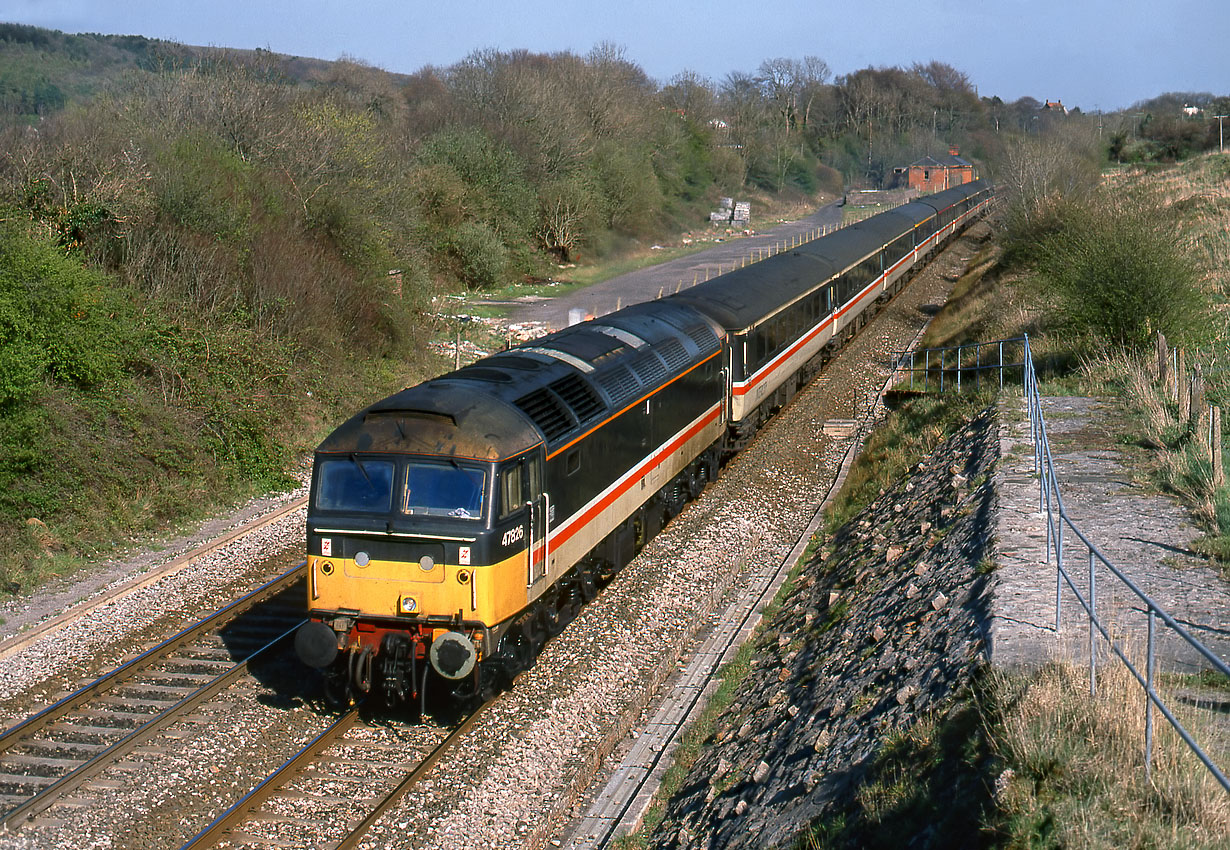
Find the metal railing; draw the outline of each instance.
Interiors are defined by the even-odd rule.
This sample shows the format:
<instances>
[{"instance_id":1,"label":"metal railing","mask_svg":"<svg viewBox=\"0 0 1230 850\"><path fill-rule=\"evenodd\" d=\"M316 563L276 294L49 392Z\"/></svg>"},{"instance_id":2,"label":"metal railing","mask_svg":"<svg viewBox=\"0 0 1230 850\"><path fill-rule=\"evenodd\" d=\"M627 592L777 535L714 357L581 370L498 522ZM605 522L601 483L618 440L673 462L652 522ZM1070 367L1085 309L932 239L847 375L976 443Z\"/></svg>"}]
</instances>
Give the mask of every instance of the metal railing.
<instances>
[{"instance_id":1,"label":"metal railing","mask_svg":"<svg viewBox=\"0 0 1230 850\"><path fill-rule=\"evenodd\" d=\"M984 374L995 370L998 387L1002 390L1006 371L1019 369L1022 377L1026 368L1028 345L1027 336L1015 338L967 344L958 346L898 352L894 354L892 382L896 389L914 392L957 391L971 387L977 389L992 380Z\"/></svg>"},{"instance_id":2,"label":"metal railing","mask_svg":"<svg viewBox=\"0 0 1230 850\"><path fill-rule=\"evenodd\" d=\"M1067 513L1058 485L1042 410L1037 378L1026 338L1024 344L1024 387L1034 448L1034 471L1039 477L1039 512L1046 517L1046 562L1050 563L1053 557L1056 566L1055 627L1056 635L1061 629L1062 592L1065 582L1082 607L1088 622L1089 682L1091 696L1097 690L1096 637L1100 635L1142 688L1147 697L1145 716L1145 773L1150 776L1153 745L1153 708L1157 708L1189 747L1224 788L1230 792L1230 780L1198 744L1155 689L1158 620L1202 656L1210 668L1230 678L1230 666L1190 633L1106 557L1074 523ZM1097 615L1098 590L1096 568L1099 564L1107 570L1142 603L1147 620L1146 668L1143 674L1126 654L1121 643L1113 637L1107 625ZM1083 545L1088 565L1087 599L1064 566L1066 528Z\"/></svg>"}]
</instances>

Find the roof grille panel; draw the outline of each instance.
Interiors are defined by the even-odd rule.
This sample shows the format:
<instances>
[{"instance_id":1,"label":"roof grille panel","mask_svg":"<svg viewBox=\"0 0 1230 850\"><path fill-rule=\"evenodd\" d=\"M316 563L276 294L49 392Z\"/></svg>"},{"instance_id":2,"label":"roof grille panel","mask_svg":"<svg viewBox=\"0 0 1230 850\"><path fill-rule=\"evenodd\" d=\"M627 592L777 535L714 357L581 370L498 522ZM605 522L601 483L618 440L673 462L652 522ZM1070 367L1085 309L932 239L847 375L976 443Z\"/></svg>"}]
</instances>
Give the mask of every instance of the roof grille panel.
<instances>
[{"instance_id":1,"label":"roof grille panel","mask_svg":"<svg viewBox=\"0 0 1230 850\"><path fill-rule=\"evenodd\" d=\"M710 326L706 324L699 324L686 330L687 335L697 344L701 351L706 353L714 351L719 347L719 339Z\"/></svg>"},{"instance_id":2,"label":"roof grille panel","mask_svg":"<svg viewBox=\"0 0 1230 850\"><path fill-rule=\"evenodd\" d=\"M635 396L640 386L638 380L626 366L620 365L597 376L596 381L607 393L613 406L617 407L627 400Z\"/></svg>"},{"instance_id":3,"label":"roof grille panel","mask_svg":"<svg viewBox=\"0 0 1230 850\"><path fill-rule=\"evenodd\" d=\"M551 384L550 387L572 411L579 422L583 423L604 412L605 406L589 384L578 375L569 375Z\"/></svg>"},{"instance_id":4,"label":"roof grille panel","mask_svg":"<svg viewBox=\"0 0 1230 850\"><path fill-rule=\"evenodd\" d=\"M553 441L572 430L575 425L567 410L557 397L546 388L541 388L522 397L514 402L542 431L548 442Z\"/></svg>"},{"instance_id":5,"label":"roof grille panel","mask_svg":"<svg viewBox=\"0 0 1230 850\"><path fill-rule=\"evenodd\" d=\"M657 387L664 382L667 374L662 360L652 351L646 351L630 363L630 367L642 384L652 387Z\"/></svg>"},{"instance_id":6,"label":"roof grille panel","mask_svg":"<svg viewBox=\"0 0 1230 850\"><path fill-rule=\"evenodd\" d=\"M682 343L675 339L669 339L656 347L656 351L665 361L669 370L673 372L680 372L684 370L690 365L691 361Z\"/></svg>"}]
</instances>

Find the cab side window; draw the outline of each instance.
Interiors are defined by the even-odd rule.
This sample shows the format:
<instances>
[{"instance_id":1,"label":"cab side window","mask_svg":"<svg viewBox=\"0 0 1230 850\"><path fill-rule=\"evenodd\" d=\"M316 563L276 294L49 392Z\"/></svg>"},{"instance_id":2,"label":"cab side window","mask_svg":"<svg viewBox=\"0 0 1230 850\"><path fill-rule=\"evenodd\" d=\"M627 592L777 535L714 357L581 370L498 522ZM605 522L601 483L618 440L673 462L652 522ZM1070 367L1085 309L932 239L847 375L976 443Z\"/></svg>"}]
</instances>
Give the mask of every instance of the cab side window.
<instances>
[{"instance_id":1,"label":"cab side window","mask_svg":"<svg viewBox=\"0 0 1230 850\"><path fill-rule=\"evenodd\" d=\"M503 470L500 475L500 518L503 519L522 507L525 501L523 493L521 465L518 463Z\"/></svg>"}]
</instances>

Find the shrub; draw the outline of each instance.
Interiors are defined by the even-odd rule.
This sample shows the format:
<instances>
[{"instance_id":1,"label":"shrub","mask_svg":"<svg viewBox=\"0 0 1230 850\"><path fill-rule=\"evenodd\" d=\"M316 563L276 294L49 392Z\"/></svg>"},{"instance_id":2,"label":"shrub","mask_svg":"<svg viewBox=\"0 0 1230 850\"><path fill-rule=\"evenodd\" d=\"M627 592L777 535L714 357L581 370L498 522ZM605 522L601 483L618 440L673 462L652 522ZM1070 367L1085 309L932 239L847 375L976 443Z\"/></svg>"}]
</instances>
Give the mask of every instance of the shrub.
<instances>
[{"instance_id":1,"label":"shrub","mask_svg":"<svg viewBox=\"0 0 1230 850\"><path fill-rule=\"evenodd\" d=\"M1077 332L1091 332L1114 344L1133 349L1144 349L1158 330L1177 344L1196 343L1209 304L1199 289L1197 268L1165 209L1153 203L1130 198L1103 198L1088 204L1074 204L1056 214L1054 227L1037 248L1037 269L1057 300L1063 317Z\"/></svg>"},{"instance_id":2,"label":"shrub","mask_svg":"<svg viewBox=\"0 0 1230 850\"><path fill-rule=\"evenodd\" d=\"M494 289L503 283L508 265L508 253L502 241L491 228L481 222L465 222L454 230L447 249L455 264L457 276L466 286L476 289Z\"/></svg>"},{"instance_id":3,"label":"shrub","mask_svg":"<svg viewBox=\"0 0 1230 850\"><path fill-rule=\"evenodd\" d=\"M128 314L124 303L101 275L89 271L65 256L48 242L36 240L9 226L0 233L0 407L26 400L44 376L83 388L94 387L119 373L121 351L127 346L132 328L115 317Z\"/></svg>"}]
</instances>

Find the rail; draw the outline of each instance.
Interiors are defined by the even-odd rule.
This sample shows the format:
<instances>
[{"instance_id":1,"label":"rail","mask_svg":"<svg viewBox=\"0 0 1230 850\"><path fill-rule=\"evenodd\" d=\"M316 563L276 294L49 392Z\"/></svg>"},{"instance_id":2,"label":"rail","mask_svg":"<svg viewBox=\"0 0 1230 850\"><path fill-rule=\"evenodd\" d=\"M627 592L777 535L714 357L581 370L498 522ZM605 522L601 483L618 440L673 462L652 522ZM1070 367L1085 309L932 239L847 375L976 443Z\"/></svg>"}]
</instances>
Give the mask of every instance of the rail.
<instances>
[{"instance_id":1,"label":"rail","mask_svg":"<svg viewBox=\"0 0 1230 850\"><path fill-rule=\"evenodd\" d=\"M1041 396L1026 339L1025 393L1034 448L1034 469L1039 478L1039 512L1046 516L1046 563L1053 559L1056 566L1055 632L1060 633L1063 589L1065 582L1084 610L1089 632L1089 683L1091 696L1096 694L1097 684L1096 642L1099 635L1132 675L1146 695L1145 728L1145 775L1151 776L1153 741L1153 710L1155 706L1225 790L1230 791L1230 780L1193 738L1155 688L1158 620L1201 655L1214 670L1230 678L1230 666L1190 633L1103 554L1069 517L1058 484L1041 407ZM1097 614L1097 564L1104 567L1143 604L1147 618L1147 635L1144 674L1139 670ZM1064 564L1065 528L1084 546L1088 570L1087 598L1083 595Z\"/></svg>"}]
</instances>

